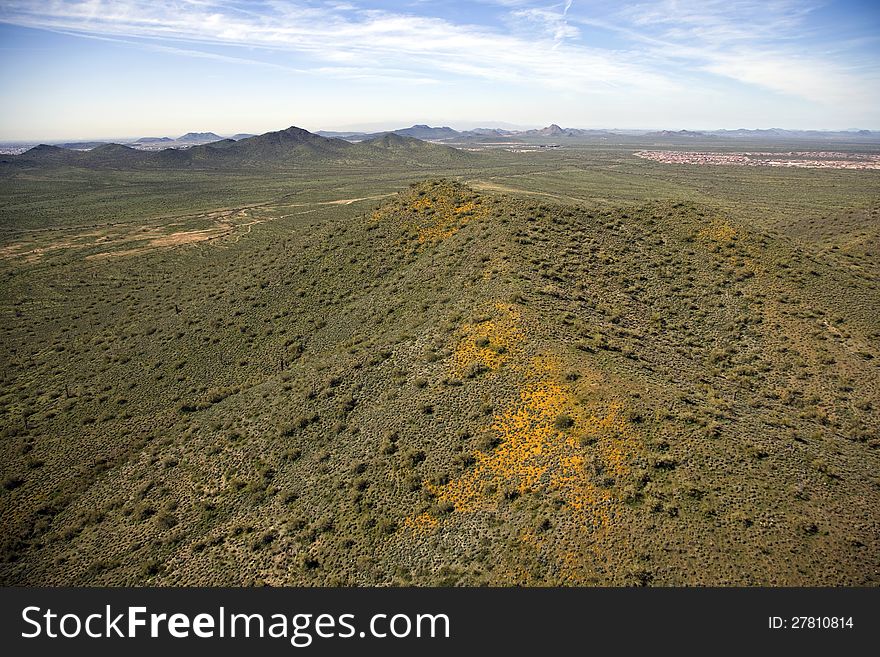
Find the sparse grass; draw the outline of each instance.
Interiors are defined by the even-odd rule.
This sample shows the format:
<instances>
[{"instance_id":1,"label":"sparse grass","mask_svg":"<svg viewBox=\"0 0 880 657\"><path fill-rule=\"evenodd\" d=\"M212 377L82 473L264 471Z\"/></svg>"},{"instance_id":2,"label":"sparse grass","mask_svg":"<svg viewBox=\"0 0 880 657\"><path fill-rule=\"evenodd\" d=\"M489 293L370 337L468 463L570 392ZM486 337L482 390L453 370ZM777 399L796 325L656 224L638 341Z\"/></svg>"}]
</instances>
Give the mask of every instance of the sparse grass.
<instances>
[{"instance_id":1,"label":"sparse grass","mask_svg":"<svg viewBox=\"0 0 880 657\"><path fill-rule=\"evenodd\" d=\"M4 440L0 581L6 584L392 584L870 584L880 547L874 532L878 499L877 272L870 239L877 232L876 178L861 172L673 170L630 158L628 149L605 146L518 157L499 153L447 173L519 188L511 193L435 177L444 167L418 171L290 170L289 175L56 171L54 183L0 175L4 243L20 254L0 261L4 377L0 407ZM90 259L137 246L138 231L160 229L163 234L217 226L219 207L238 208L234 232L217 240ZM347 205L319 205L328 200L386 195Z\"/></svg>"}]
</instances>

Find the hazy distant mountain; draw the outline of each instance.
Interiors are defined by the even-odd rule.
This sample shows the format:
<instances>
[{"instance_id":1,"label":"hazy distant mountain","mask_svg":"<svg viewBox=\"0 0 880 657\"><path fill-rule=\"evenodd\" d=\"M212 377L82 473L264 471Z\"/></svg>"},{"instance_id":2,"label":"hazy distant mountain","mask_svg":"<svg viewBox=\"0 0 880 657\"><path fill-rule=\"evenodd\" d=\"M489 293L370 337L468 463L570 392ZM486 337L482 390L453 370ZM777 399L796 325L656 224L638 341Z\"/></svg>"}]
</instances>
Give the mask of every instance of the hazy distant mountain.
<instances>
[{"instance_id":1,"label":"hazy distant mountain","mask_svg":"<svg viewBox=\"0 0 880 657\"><path fill-rule=\"evenodd\" d=\"M552 124L544 128L533 130L529 130L522 133L528 135L544 136L553 137L568 136L568 131L564 130L557 124Z\"/></svg>"},{"instance_id":2,"label":"hazy distant mountain","mask_svg":"<svg viewBox=\"0 0 880 657\"><path fill-rule=\"evenodd\" d=\"M421 123L410 127L373 133L338 131L319 131L314 133L324 137L345 139L351 141L361 141L374 139L391 134L423 140L438 141L457 138L464 134L449 127L432 127Z\"/></svg>"},{"instance_id":3,"label":"hazy distant mountain","mask_svg":"<svg viewBox=\"0 0 880 657\"><path fill-rule=\"evenodd\" d=\"M321 136L331 138L341 138L345 139L352 138L362 138L371 134L375 135L388 134L386 133L369 133L354 131L326 131L320 130L313 133Z\"/></svg>"},{"instance_id":4,"label":"hazy distant mountain","mask_svg":"<svg viewBox=\"0 0 880 657\"><path fill-rule=\"evenodd\" d=\"M177 141L181 142L204 143L223 140L223 138L212 132L189 132L177 138Z\"/></svg>"},{"instance_id":5,"label":"hazy distant mountain","mask_svg":"<svg viewBox=\"0 0 880 657\"><path fill-rule=\"evenodd\" d=\"M458 136L461 133L446 126L442 127L432 127L423 124L419 125L415 125L409 128L394 130L393 132L398 135L424 140L439 140L451 138Z\"/></svg>"},{"instance_id":6,"label":"hazy distant mountain","mask_svg":"<svg viewBox=\"0 0 880 657\"><path fill-rule=\"evenodd\" d=\"M709 134L704 132L685 130L674 131L666 130L658 131L645 133L644 137L661 138L712 138L717 135Z\"/></svg>"},{"instance_id":7,"label":"hazy distant mountain","mask_svg":"<svg viewBox=\"0 0 880 657\"><path fill-rule=\"evenodd\" d=\"M75 150L90 150L108 143L110 142L94 141L89 142L71 142L55 145L63 148Z\"/></svg>"},{"instance_id":8,"label":"hazy distant mountain","mask_svg":"<svg viewBox=\"0 0 880 657\"><path fill-rule=\"evenodd\" d=\"M604 130L569 128L563 128L556 124L551 124L544 128L508 133L515 136L534 137L547 137L556 139L563 138L596 137L606 137L615 133L612 131Z\"/></svg>"},{"instance_id":9,"label":"hazy distant mountain","mask_svg":"<svg viewBox=\"0 0 880 657\"><path fill-rule=\"evenodd\" d=\"M486 139L547 138L556 140L570 138L596 138L603 139L623 136L690 140L700 138L714 139L721 138L742 139L746 138L763 139L813 139L818 141L831 140L863 140L880 141L880 133L862 129L842 131L794 130L776 128L768 129L707 130L703 131L685 130L638 130L565 128L553 123L541 129L517 130L494 128L479 128L459 132L449 127L432 127L424 124L378 133L320 131L316 134L326 137L340 138L356 142L375 138L389 133L433 141L459 141L464 140L478 142Z\"/></svg>"},{"instance_id":10,"label":"hazy distant mountain","mask_svg":"<svg viewBox=\"0 0 880 657\"><path fill-rule=\"evenodd\" d=\"M501 137L514 135L518 132L509 130L497 128L478 128L463 132L462 134L469 136L488 136Z\"/></svg>"},{"instance_id":11,"label":"hazy distant mountain","mask_svg":"<svg viewBox=\"0 0 880 657\"><path fill-rule=\"evenodd\" d=\"M144 169L211 168L216 169L291 166L321 161L332 162L399 160L428 164L473 155L449 147L395 134L387 134L353 143L342 139L322 137L297 127L239 139L220 139L211 143L194 145L187 148L166 148L162 150L138 149L119 144L103 144L89 151L68 149L55 146L39 145L17 156L7 156L2 162L15 166L75 166L87 168L139 168Z\"/></svg>"},{"instance_id":12,"label":"hazy distant mountain","mask_svg":"<svg viewBox=\"0 0 880 657\"><path fill-rule=\"evenodd\" d=\"M168 148L184 149L197 145L218 142L224 138L212 132L189 132L177 138L163 137L144 137L128 144L135 148L141 150L145 150L156 151Z\"/></svg>"},{"instance_id":13,"label":"hazy distant mountain","mask_svg":"<svg viewBox=\"0 0 880 657\"><path fill-rule=\"evenodd\" d=\"M545 137L554 138L596 136L604 136L612 133L602 130L585 130L570 128L563 128L556 124L552 124L544 128L521 131L497 128L480 128L463 131L457 131L447 126L439 127L432 127L421 123L410 127L375 133L320 131L315 133L322 136L340 138L355 142L376 138L386 134L394 134L432 141L479 141L486 138L497 139L503 139L523 137Z\"/></svg>"},{"instance_id":14,"label":"hazy distant mountain","mask_svg":"<svg viewBox=\"0 0 880 657\"><path fill-rule=\"evenodd\" d=\"M466 143L511 142L524 139L537 144L544 139L563 142L567 139L582 140L603 140L614 138L630 141L644 138L686 142L699 139L713 140L724 139L734 141L757 140L810 140L818 142L843 141L880 143L880 131L854 129L838 131L771 129L670 130L598 129L565 128L553 123L541 129L517 130L498 128L480 128L458 131L447 126L435 127L424 124L417 124L410 127L375 133L351 131L334 131L302 132L313 137L335 140L331 149L335 154L341 147L338 142L355 143L373 140L391 134L434 142ZM212 143L217 151L231 144L288 131L280 131L257 135L239 132L227 140L212 132L189 132L177 138L166 137L143 137L124 144L138 150L154 152L170 149L188 149ZM84 141L53 144L65 150L88 151L109 143L102 141ZM305 140L298 148L308 150L313 158L320 151L327 151L328 145L321 142ZM200 161L211 157L205 153L197 153L193 156L164 156L164 161L183 162ZM0 148L0 153L25 155L27 145L14 145L9 148ZM37 150L28 157L48 157L46 150ZM53 156L56 160L64 159L57 154ZM288 134L287 145L292 145ZM231 142L224 146L220 142Z\"/></svg>"},{"instance_id":15,"label":"hazy distant mountain","mask_svg":"<svg viewBox=\"0 0 880 657\"><path fill-rule=\"evenodd\" d=\"M708 134L730 138L785 139L843 140L863 140L880 141L880 132L861 129L842 131L798 130L793 130L777 128L769 129L745 129L708 131Z\"/></svg>"}]
</instances>

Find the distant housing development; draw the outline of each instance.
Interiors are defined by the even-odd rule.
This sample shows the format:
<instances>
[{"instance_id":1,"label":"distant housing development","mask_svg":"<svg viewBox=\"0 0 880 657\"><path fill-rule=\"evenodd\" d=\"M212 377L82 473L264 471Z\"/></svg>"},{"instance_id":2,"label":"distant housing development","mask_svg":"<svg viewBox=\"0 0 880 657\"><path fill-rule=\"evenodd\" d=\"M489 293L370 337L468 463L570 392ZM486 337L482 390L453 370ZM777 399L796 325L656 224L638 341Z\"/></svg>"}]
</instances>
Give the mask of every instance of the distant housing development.
<instances>
[{"instance_id":1,"label":"distant housing development","mask_svg":"<svg viewBox=\"0 0 880 657\"><path fill-rule=\"evenodd\" d=\"M815 151L781 152L728 152L652 151L635 152L638 157L668 164L725 165L844 169L880 169L880 154Z\"/></svg>"}]
</instances>

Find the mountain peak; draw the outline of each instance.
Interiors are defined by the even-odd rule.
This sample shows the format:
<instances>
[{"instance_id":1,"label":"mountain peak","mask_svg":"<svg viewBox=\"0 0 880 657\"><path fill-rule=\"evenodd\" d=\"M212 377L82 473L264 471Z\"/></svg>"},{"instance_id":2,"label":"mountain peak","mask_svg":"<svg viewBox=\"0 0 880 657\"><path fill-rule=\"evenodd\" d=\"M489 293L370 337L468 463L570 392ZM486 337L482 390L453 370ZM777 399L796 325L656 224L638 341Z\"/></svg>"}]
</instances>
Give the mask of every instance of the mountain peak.
<instances>
[{"instance_id":1,"label":"mountain peak","mask_svg":"<svg viewBox=\"0 0 880 657\"><path fill-rule=\"evenodd\" d=\"M541 134L551 136L557 136L562 135L566 132L557 124L553 123L539 131Z\"/></svg>"},{"instance_id":2,"label":"mountain peak","mask_svg":"<svg viewBox=\"0 0 880 657\"><path fill-rule=\"evenodd\" d=\"M27 150L26 153L56 153L65 150L61 147L52 145L44 144L39 144Z\"/></svg>"},{"instance_id":3,"label":"mountain peak","mask_svg":"<svg viewBox=\"0 0 880 657\"><path fill-rule=\"evenodd\" d=\"M290 126L285 129L277 132L289 135L305 136L308 135L315 136L314 134L302 128L295 126ZM264 133L267 134L273 134L271 133Z\"/></svg>"},{"instance_id":4,"label":"mountain peak","mask_svg":"<svg viewBox=\"0 0 880 657\"><path fill-rule=\"evenodd\" d=\"M543 128L526 131L525 134L549 137L563 136L571 133L562 128L557 124L553 123Z\"/></svg>"},{"instance_id":5,"label":"mountain peak","mask_svg":"<svg viewBox=\"0 0 880 657\"><path fill-rule=\"evenodd\" d=\"M422 143L420 140L393 132L389 132L370 139L365 140L361 143L367 144L382 145L380 146L388 147L402 145L412 145Z\"/></svg>"},{"instance_id":6,"label":"mountain peak","mask_svg":"<svg viewBox=\"0 0 880 657\"><path fill-rule=\"evenodd\" d=\"M179 137L177 141L187 142L188 141L196 141L200 142L215 141L222 139L220 136L212 132L190 132Z\"/></svg>"},{"instance_id":7,"label":"mountain peak","mask_svg":"<svg viewBox=\"0 0 880 657\"><path fill-rule=\"evenodd\" d=\"M461 134L447 126L439 127L433 127L421 124L418 124L408 128L401 129L390 131L396 134L423 140L427 139L432 140L440 140L447 139L459 136Z\"/></svg>"}]
</instances>

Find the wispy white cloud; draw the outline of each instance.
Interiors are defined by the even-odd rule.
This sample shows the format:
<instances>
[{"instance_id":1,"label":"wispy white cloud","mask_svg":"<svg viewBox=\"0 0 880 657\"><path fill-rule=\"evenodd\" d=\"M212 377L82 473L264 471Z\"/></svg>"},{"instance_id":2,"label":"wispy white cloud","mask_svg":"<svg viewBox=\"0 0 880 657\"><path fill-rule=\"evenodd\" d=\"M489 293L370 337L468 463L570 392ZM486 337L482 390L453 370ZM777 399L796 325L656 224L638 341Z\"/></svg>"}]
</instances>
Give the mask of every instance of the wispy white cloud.
<instances>
[{"instance_id":1,"label":"wispy white cloud","mask_svg":"<svg viewBox=\"0 0 880 657\"><path fill-rule=\"evenodd\" d=\"M606 17L583 15L569 17L569 21L614 32L641 52L651 68L672 71L681 76L708 73L758 89L763 89L814 103L830 105L848 103L867 108L880 102L880 67L875 59L869 63L853 56L851 49L819 49L819 30L808 20L822 5L808 0L657 0L623 6Z\"/></svg>"},{"instance_id":2,"label":"wispy white cloud","mask_svg":"<svg viewBox=\"0 0 880 657\"><path fill-rule=\"evenodd\" d=\"M733 79L745 84L753 85L791 96L826 105L849 105L848 109L876 108L880 97L880 74L870 72L859 74L846 67L811 57L798 57L782 52L741 52L734 54L713 54L703 66L706 71Z\"/></svg>"},{"instance_id":3,"label":"wispy white cloud","mask_svg":"<svg viewBox=\"0 0 880 657\"><path fill-rule=\"evenodd\" d=\"M537 26L540 31L554 40L554 48L558 48L565 39L574 39L580 36L580 30L575 26L570 24L567 19L567 15L573 4L573 0L566 0L564 3L550 7L533 7L517 9L511 12L511 16L528 22L533 26Z\"/></svg>"},{"instance_id":4,"label":"wispy white cloud","mask_svg":"<svg viewBox=\"0 0 880 657\"><path fill-rule=\"evenodd\" d=\"M207 59L232 64L239 64L256 66L291 73L311 73L309 70L261 60L248 58L231 56L208 51L189 48L183 48L167 45L157 40L139 41L121 37L71 32L53 29L52 31L61 34L94 40L127 45L145 49L156 52L202 59Z\"/></svg>"},{"instance_id":5,"label":"wispy white cloud","mask_svg":"<svg viewBox=\"0 0 880 657\"><path fill-rule=\"evenodd\" d=\"M517 82L597 93L610 86L655 91L673 87L664 74L644 68L630 53L605 51L568 42L577 35L577 28L565 24L570 1L548 10L555 17L533 10L551 28L523 35L506 32L492 27L460 23L425 15L358 8L349 3L303 4L267 0L254 10L211 0L180 2L169 0L58 0L48 3L31 0L11 0L0 7L0 21L30 27L135 39L156 39L189 42L194 47L231 46L293 52L308 58L313 69L344 75L355 65L360 72L371 66L377 78L387 69L406 70L414 80L424 81L445 75L463 75L496 81ZM309 68L299 60L296 68Z\"/></svg>"},{"instance_id":6,"label":"wispy white cloud","mask_svg":"<svg viewBox=\"0 0 880 657\"><path fill-rule=\"evenodd\" d=\"M617 12L618 16L627 18L635 25L661 25L670 33L679 29L681 34L700 34L716 38L753 40L757 37L784 37L786 32L803 26L803 19L822 5L804 0L656 0L651 2L642 2L624 6Z\"/></svg>"},{"instance_id":7,"label":"wispy white cloud","mask_svg":"<svg viewBox=\"0 0 880 657\"><path fill-rule=\"evenodd\" d=\"M398 92L413 84L429 90L460 82L497 83L506 98L519 98L522 105L566 100L585 115L594 107L635 108L644 116L661 106L674 118L694 105L736 107L810 109L818 116L875 117L880 106L880 65L876 37L856 31L846 41L835 37L816 17L824 0L642 0L631 3L599 3L586 0L478 0L479 11L460 11L462 3L427 0L402 0L395 9L369 9L362 0L5 0L0 3L0 22L100 39L114 39L163 53L269 68L316 80L325 78L386 83ZM616 110L606 109L607 120L616 121Z\"/></svg>"}]
</instances>

